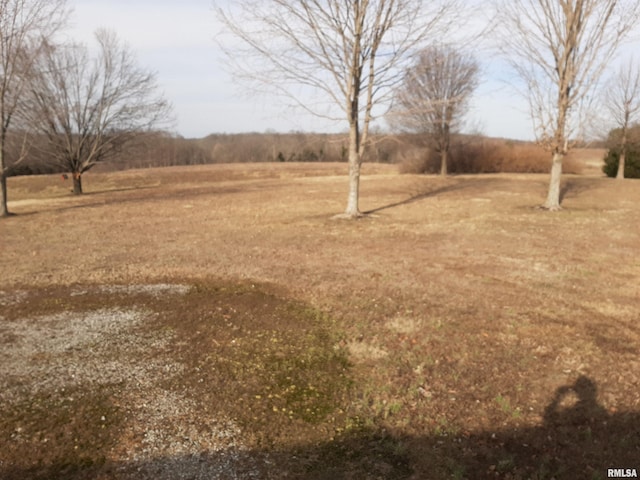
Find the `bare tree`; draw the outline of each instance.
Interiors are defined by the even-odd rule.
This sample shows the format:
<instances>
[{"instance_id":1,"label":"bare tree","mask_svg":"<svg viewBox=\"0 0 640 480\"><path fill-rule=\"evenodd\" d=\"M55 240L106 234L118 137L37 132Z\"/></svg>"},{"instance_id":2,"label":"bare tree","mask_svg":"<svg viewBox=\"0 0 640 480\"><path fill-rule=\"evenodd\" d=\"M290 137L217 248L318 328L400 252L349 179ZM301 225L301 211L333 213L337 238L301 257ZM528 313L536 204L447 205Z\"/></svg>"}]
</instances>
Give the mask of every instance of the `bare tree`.
<instances>
[{"instance_id":1,"label":"bare tree","mask_svg":"<svg viewBox=\"0 0 640 480\"><path fill-rule=\"evenodd\" d=\"M242 46L227 50L236 72L242 72L245 78L257 80L262 87L284 94L308 112L334 120L347 120L349 127L348 161L349 167L349 190L345 217L354 218L359 216L359 184L362 160L367 144L370 124L375 113L373 108L387 100L393 88L399 81L410 56L424 41L442 38L454 24L461 24L462 0L435 0L428 2L413 0L237 0L231 6L221 1L215 11L236 41L240 39ZM308 94L316 94L320 101L312 104ZM334 107L341 113L336 115Z\"/></svg>"},{"instance_id":2,"label":"bare tree","mask_svg":"<svg viewBox=\"0 0 640 480\"><path fill-rule=\"evenodd\" d=\"M463 53L450 46L434 45L421 51L413 65L406 70L403 81L395 94L394 103L389 116L391 123L402 130L425 135L431 147L441 156L441 175L447 175L447 163L452 135L461 131L464 123L464 117L468 111L470 98L479 83L479 64L472 55Z\"/></svg>"},{"instance_id":3,"label":"bare tree","mask_svg":"<svg viewBox=\"0 0 640 480\"><path fill-rule=\"evenodd\" d=\"M82 174L100 162L105 161L117 154L135 137L154 128L170 117L170 105L157 91L155 75L138 66L131 50L117 39L114 33L100 29L95 35L100 49L97 58L91 58L85 46L75 44L49 47L42 50L39 60L40 73L32 83L29 101L30 121L32 128L49 139L47 150L51 161L72 174L75 194L82 194Z\"/></svg>"},{"instance_id":4,"label":"bare tree","mask_svg":"<svg viewBox=\"0 0 640 480\"><path fill-rule=\"evenodd\" d=\"M548 195L543 207L550 210L560 210L560 185L563 159L570 147L570 138L577 136L583 120L584 108L603 71L623 40L637 23L640 12L640 0L496 0L500 47L524 85L524 93L528 100L537 138L552 154L552 163Z\"/></svg>"},{"instance_id":5,"label":"bare tree","mask_svg":"<svg viewBox=\"0 0 640 480\"><path fill-rule=\"evenodd\" d=\"M7 135L15 119L19 117L20 101L30 76L33 64L44 41L51 38L65 23L68 13L65 0L0 0L0 218L9 215L7 204L7 182L8 166L5 158Z\"/></svg>"},{"instance_id":6,"label":"bare tree","mask_svg":"<svg viewBox=\"0 0 640 480\"><path fill-rule=\"evenodd\" d=\"M606 84L604 99L605 106L610 116L619 131L619 138L615 139L619 142L620 155L616 179L624 179L625 160L629 138L629 128L632 124L640 111L640 69L634 61L630 61L622 65Z\"/></svg>"}]
</instances>

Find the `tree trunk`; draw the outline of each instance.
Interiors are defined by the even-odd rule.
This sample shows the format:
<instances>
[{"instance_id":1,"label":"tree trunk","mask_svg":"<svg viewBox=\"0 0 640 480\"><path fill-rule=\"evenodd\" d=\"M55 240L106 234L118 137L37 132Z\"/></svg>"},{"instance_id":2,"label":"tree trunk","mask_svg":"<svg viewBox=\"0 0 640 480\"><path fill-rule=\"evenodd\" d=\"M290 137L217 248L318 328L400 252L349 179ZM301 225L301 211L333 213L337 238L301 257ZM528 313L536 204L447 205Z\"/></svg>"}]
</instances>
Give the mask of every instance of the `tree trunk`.
<instances>
[{"instance_id":1,"label":"tree trunk","mask_svg":"<svg viewBox=\"0 0 640 480\"><path fill-rule=\"evenodd\" d=\"M2 144L0 147L0 217L5 217L9 216L9 213L7 203L7 180L5 167L4 160L4 136L0 141Z\"/></svg>"},{"instance_id":2,"label":"tree trunk","mask_svg":"<svg viewBox=\"0 0 640 480\"><path fill-rule=\"evenodd\" d=\"M357 122L350 127L348 159L349 169L349 188L347 208L344 215L350 218L356 218L361 215L359 208L359 186L361 166L361 157L359 151L359 132Z\"/></svg>"},{"instance_id":3,"label":"tree trunk","mask_svg":"<svg viewBox=\"0 0 640 480\"><path fill-rule=\"evenodd\" d=\"M625 163L626 158L627 142L627 131L629 120L629 112L625 112L626 114L624 123L622 127L622 136L620 144L620 152L618 168L617 172L616 179L624 179Z\"/></svg>"},{"instance_id":4,"label":"tree trunk","mask_svg":"<svg viewBox=\"0 0 640 480\"><path fill-rule=\"evenodd\" d=\"M349 154L349 190L347 207L345 211L345 215L351 218L355 218L361 215L359 209L359 187L361 164L358 152L354 152Z\"/></svg>"},{"instance_id":5,"label":"tree trunk","mask_svg":"<svg viewBox=\"0 0 640 480\"><path fill-rule=\"evenodd\" d=\"M625 178L624 174L625 168L626 153L626 149L624 145L622 146L619 159L619 163L617 172L616 179L623 179Z\"/></svg>"},{"instance_id":6,"label":"tree trunk","mask_svg":"<svg viewBox=\"0 0 640 480\"><path fill-rule=\"evenodd\" d=\"M549 189L546 201L542 207L552 211L560 210L560 188L562 169L562 161L564 157L563 153L556 151L553 155Z\"/></svg>"},{"instance_id":7,"label":"tree trunk","mask_svg":"<svg viewBox=\"0 0 640 480\"><path fill-rule=\"evenodd\" d=\"M447 166L448 158L448 151L444 149L441 153L441 168L440 175L442 176L446 176L448 172L448 164Z\"/></svg>"},{"instance_id":8,"label":"tree trunk","mask_svg":"<svg viewBox=\"0 0 640 480\"><path fill-rule=\"evenodd\" d=\"M442 140L440 145L441 159L441 167L440 176L446 176L448 172L448 154L450 147L451 142L450 139L450 123L451 109L447 107L447 120L444 125L442 136Z\"/></svg>"},{"instance_id":9,"label":"tree trunk","mask_svg":"<svg viewBox=\"0 0 640 480\"><path fill-rule=\"evenodd\" d=\"M73 194L76 195L81 195L83 192L82 188L82 184L81 173L75 173L72 175L73 179Z\"/></svg>"},{"instance_id":10,"label":"tree trunk","mask_svg":"<svg viewBox=\"0 0 640 480\"><path fill-rule=\"evenodd\" d=\"M4 171L0 171L0 186L1 194L0 192L1 197L0 202L0 217L5 217L9 216L9 213L7 205L7 184L6 175Z\"/></svg>"}]
</instances>

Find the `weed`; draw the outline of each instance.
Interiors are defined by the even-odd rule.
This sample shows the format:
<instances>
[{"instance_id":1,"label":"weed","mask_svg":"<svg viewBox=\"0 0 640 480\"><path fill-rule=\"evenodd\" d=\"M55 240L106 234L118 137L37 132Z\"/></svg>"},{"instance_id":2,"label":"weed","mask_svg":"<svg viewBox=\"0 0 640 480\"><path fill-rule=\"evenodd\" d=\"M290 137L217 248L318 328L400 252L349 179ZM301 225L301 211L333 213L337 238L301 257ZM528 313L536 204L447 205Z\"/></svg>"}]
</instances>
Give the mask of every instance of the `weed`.
<instances>
[{"instance_id":1,"label":"weed","mask_svg":"<svg viewBox=\"0 0 640 480\"><path fill-rule=\"evenodd\" d=\"M513 418L513 419L517 419L521 417L521 412L519 408L514 408L508 398L505 397L499 394L495 397L494 401L499 405L501 410L506 414Z\"/></svg>"},{"instance_id":2,"label":"weed","mask_svg":"<svg viewBox=\"0 0 640 480\"><path fill-rule=\"evenodd\" d=\"M466 478L465 473L466 475L466 470L465 466L460 464L454 460L450 460L446 463L448 463L448 467L451 477L455 480L463 480Z\"/></svg>"}]
</instances>

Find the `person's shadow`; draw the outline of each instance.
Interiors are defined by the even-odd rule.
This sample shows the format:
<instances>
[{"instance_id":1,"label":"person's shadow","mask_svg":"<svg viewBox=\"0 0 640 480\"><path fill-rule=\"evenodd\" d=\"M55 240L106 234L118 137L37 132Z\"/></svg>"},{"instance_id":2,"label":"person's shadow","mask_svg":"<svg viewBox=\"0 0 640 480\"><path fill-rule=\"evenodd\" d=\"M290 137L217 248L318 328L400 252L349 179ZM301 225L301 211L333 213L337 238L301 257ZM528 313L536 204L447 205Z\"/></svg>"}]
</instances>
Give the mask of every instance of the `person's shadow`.
<instances>
[{"instance_id":1,"label":"person's shadow","mask_svg":"<svg viewBox=\"0 0 640 480\"><path fill-rule=\"evenodd\" d=\"M503 466L503 471L493 471L497 478L553 478L557 480L579 478L607 478L608 468L640 468L640 414L634 411L610 413L598 402L598 390L594 380L581 374L573 383L559 387L544 410L542 425L528 428L512 429L473 435L464 447L477 452L480 445L491 446L466 466L467 475L463 478L474 479L484 478L493 465ZM494 443L487 442L488 434Z\"/></svg>"},{"instance_id":2,"label":"person's shadow","mask_svg":"<svg viewBox=\"0 0 640 480\"><path fill-rule=\"evenodd\" d=\"M598 423L603 423L606 425L609 415L605 409L597 403L597 385L589 378L582 375L571 385L566 385L561 387L556 390L554 397L545 409L544 416L544 424L546 428L566 426L587 425ZM564 402L574 400L573 404L565 405Z\"/></svg>"}]
</instances>

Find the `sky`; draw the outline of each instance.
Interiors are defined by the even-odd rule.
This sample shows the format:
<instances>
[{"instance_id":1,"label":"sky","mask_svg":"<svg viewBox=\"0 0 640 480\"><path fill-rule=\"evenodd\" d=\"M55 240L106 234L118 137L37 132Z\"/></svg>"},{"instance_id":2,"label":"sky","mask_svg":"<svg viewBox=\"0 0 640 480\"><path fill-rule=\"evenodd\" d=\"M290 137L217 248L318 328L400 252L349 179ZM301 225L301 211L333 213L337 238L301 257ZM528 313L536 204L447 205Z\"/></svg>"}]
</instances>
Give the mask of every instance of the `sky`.
<instances>
[{"instance_id":1,"label":"sky","mask_svg":"<svg viewBox=\"0 0 640 480\"><path fill-rule=\"evenodd\" d=\"M174 131L187 138L200 138L212 133L229 133L274 131L335 132L346 131L346 122L330 123L297 110L293 111L279 98L244 94L225 67L223 55L214 39L220 28L209 0L69 0L73 10L68 35L75 40L92 45L94 30L104 27L112 30L133 49L141 66L155 72L160 89L173 106L175 114ZM475 130L489 136L529 140L534 137L525 102L519 97L511 93L502 81L499 66L485 64L485 71L492 71L491 76L486 75L474 98L470 120Z\"/></svg>"}]
</instances>

